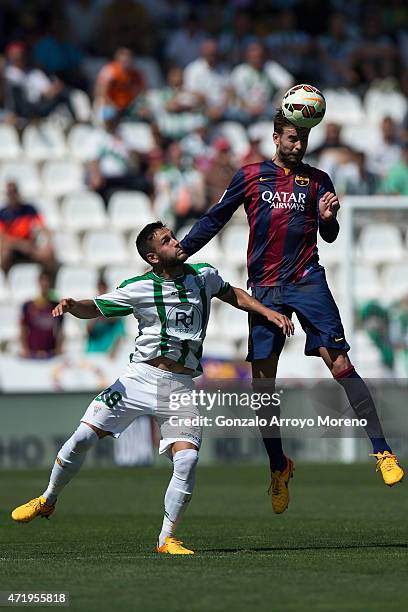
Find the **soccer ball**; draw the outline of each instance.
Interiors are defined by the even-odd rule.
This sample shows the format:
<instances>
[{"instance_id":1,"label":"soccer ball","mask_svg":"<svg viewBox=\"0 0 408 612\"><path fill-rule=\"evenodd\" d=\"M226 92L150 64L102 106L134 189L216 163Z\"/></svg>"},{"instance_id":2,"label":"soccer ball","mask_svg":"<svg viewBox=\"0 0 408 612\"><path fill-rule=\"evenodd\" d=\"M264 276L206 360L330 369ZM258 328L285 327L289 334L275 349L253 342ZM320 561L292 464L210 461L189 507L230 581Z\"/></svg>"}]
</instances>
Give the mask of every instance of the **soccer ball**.
<instances>
[{"instance_id":1,"label":"soccer ball","mask_svg":"<svg viewBox=\"0 0 408 612\"><path fill-rule=\"evenodd\" d=\"M310 85L304 84L292 86L284 95L282 101L282 111L285 117L293 124L297 127L307 128L311 128L317 125L324 117L326 109L326 103L323 94L316 88Z\"/></svg>"}]
</instances>

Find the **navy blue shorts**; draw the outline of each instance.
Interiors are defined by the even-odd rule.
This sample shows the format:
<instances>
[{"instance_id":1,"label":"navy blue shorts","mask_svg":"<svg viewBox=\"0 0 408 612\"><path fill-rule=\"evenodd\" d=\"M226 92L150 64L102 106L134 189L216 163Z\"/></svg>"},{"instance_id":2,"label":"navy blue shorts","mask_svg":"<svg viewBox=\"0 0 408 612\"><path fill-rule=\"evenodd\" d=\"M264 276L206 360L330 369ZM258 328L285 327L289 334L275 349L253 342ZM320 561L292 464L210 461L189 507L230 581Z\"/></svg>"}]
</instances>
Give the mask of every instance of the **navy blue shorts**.
<instances>
[{"instance_id":1,"label":"navy blue shorts","mask_svg":"<svg viewBox=\"0 0 408 612\"><path fill-rule=\"evenodd\" d=\"M264 305L289 317L295 312L302 327L306 334L305 354L311 356L319 356L318 347L334 348L348 351L350 347L346 341L343 327L338 309L327 283L324 269L320 267L311 271L300 281L296 283L272 287L256 286L252 288L252 295ZM285 337L280 329L260 315L250 313L249 318L249 343L247 361L269 358L272 353L279 355L284 347Z\"/></svg>"}]
</instances>

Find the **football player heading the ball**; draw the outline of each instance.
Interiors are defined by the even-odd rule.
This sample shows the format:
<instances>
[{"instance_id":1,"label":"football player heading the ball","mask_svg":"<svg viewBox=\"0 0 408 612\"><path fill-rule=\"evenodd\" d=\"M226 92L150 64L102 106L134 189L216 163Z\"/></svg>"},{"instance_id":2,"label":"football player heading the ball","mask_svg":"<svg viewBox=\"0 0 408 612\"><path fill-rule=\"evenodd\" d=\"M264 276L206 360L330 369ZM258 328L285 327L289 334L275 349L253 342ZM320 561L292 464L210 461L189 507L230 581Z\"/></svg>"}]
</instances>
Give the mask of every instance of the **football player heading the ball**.
<instances>
[{"instance_id":1,"label":"football player heading the ball","mask_svg":"<svg viewBox=\"0 0 408 612\"><path fill-rule=\"evenodd\" d=\"M42 495L15 509L11 517L18 522L29 522L38 516L49 517L54 511L57 499L62 490L81 468L87 453L102 438L110 434L116 438L140 415L147 414L155 416L161 430L160 453L167 453L173 464L173 474L165 494L163 522L157 545L157 552L169 554L194 554L174 537L176 528L192 496L195 478L195 472L201 440L200 412L194 403L184 404L193 387L192 377L201 373L200 359L210 313L211 299L215 297L239 309L265 317L287 336L293 335L293 324L287 317L264 306L242 289L232 287L220 277L216 269L206 263L191 265L183 263L188 258L173 233L159 221L148 225L139 233L136 243L139 254L153 269L146 274L125 280L115 290L91 300L63 299L52 312L55 317L67 312L81 319L91 319L102 315L109 317L132 315L138 319L139 333L135 341L135 350L125 371L111 386L100 393L90 404L76 430L59 451L52 470L48 486ZM178 407L173 404L180 395L183 399Z\"/></svg>"},{"instance_id":2,"label":"football player heading the ball","mask_svg":"<svg viewBox=\"0 0 408 612\"><path fill-rule=\"evenodd\" d=\"M248 277L253 296L265 305L290 317L295 312L306 335L305 355L321 356L335 380L344 388L351 405L358 418L367 419L366 432L372 442L373 452L385 483L390 487L403 479L403 471L385 439L371 394L351 363L347 354L349 350L338 309L326 281L325 272L319 261L317 245L317 231L326 242L332 243L338 235L339 225L336 216L340 206L331 180L326 173L302 162L307 148L310 129L303 126L316 124L309 111L303 112L311 103L310 97L317 98L317 113L325 113L316 89L309 85L302 100L304 85L292 88L284 97L289 107L278 110L275 117L273 137L276 153L273 159L244 166L235 175L218 203L199 219L181 243L188 255L193 255L212 239L227 223L239 206L244 205L249 225L249 241L247 251ZM247 360L251 362L254 385L263 386L262 381L270 381L268 391L273 389L279 357L284 346L285 337L275 325L253 313L249 323L249 347ZM275 513L285 512L289 502L288 481L293 476L294 462L283 454L279 427L261 429L262 437L269 457L271 476L272 507ZM262 409L258 412L260 418L267 418L268 412ZM288 113L297 124L287 120Z\"/></svg>"}]
</instances>

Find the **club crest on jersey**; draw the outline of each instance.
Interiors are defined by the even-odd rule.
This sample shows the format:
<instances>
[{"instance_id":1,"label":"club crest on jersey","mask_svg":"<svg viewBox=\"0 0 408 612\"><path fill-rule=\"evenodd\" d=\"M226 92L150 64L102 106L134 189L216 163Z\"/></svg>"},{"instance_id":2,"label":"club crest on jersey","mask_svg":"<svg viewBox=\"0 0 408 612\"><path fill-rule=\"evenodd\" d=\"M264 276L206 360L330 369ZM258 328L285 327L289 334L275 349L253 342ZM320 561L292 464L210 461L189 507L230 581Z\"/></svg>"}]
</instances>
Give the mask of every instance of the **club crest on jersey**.
<instances>
[{"instance_id":1,"label":"club crest on jersey","mask_svg":"<svg viewBox=\"0 0 408 612\"><path fill-rule=\"evenodd\" d=\"M194 277L195 282L198 288L201 289L205 286L205 280L203 276L202 275L198 275Z\"/></svg>"},{"instance_id":2,"label":"club crest on jersey","mask_svg":"<svg viewBox=\"0 0 408 612\"><path fill-rule=\"evenodd\" d=\"M296 185L301 186L299 187L304 187L309 185L310 181L309 177L303 177L299 175L296 175L295 177L295 181Z\"/></svg>"},{"instance_id":3,"label":"club crest on jersey","mask_svg":"<svg viewBox=\"0 0 408 612\"><path fill-rule=\"evenodd\" d=\"M170 309L166 317L166 330L169 335L184 340L190 340L198 338L200 335L202 327L202 314L200 309L194 304L183 302Z\"/></svg>"}]
</instances>

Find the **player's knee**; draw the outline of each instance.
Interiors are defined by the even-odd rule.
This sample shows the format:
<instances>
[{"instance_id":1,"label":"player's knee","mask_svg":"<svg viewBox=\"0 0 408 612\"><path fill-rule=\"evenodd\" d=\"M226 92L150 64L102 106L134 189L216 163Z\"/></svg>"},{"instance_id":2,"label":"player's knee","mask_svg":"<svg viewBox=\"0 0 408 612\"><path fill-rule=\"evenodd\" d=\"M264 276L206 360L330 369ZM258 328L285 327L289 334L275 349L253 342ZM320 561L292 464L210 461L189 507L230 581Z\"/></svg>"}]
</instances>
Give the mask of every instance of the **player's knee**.
<instances>
[{"instance_id":1,"label":"player's knee","mask_svg":"<svg viewBox=\"0 0 408 612\"><path fill-rule=\"evenodd\" d=\"M173 458L174 473L179 479L184 481L188 481L194 473L198 460L198 451L194 449L185 449L176 452Z\"/></svg>"},{"instance_id":2,"label":"player's knee","mask_svg":"<svg viewBox=\"0 0 408 612\"><path fill-rule=\"evenodd\" d=\"M72 450L76 453L80 453L85 452L91 448L94 443L98 441L98 436L96 432L85 423L81 422L72 437Z\"/></svg>"},{"instance_id":3,"label":"player's knee","mask_svg":"<svg viewBox=\"0 0 408 612\"><path fill-rule=\"evenodd\" d=\"M334 378L341 378L344 374L349 372L353 367L347 355L338 355L332 364L331 371Z\"/></svg>"}]
</instances>

